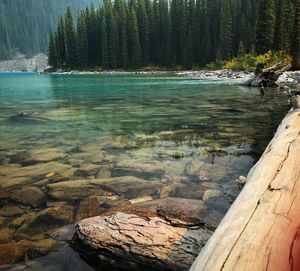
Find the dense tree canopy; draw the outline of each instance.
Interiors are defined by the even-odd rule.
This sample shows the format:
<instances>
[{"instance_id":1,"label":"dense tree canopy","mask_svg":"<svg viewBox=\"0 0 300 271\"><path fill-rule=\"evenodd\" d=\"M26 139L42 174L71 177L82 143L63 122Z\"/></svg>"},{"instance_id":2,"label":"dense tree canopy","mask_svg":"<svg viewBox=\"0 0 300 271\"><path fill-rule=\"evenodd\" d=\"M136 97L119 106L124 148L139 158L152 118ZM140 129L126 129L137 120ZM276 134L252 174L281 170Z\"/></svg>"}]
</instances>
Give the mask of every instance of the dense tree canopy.
<instances>
[{"instance_id":1,"label":"dense tree canopy","mask_svg":"<svg viewBox=\"0 0 300 271\"><path fill-rule=\"evenodd\" d=\"M291 53L295 59L299 58L299 29L300 11L299 0L141 0L104 0L103 5L98 8L91 6L80 13L77 22L77 26L67 27L67 18L71 16L69 9L65 16L65 43L57 42L60 30L50 39L49 48L49 64L54 67L63 67L76 68L100 66L104 68L136 68L149 65L155 65L167 67L174 66L179 66L184 68L199 67L216 60L226 60L238 55L246 53L264 53L271 49ZM73 49L72 60L64 62L58 61L50 54L55 54L58 59L64 59L64 55L69 56L69 45L67 41L69 36L76 37L76 42L71 43L78 49ZM76 27L77 33L73 32Z\"/></svg>"},{"instance_id":2,"label":"dense tree canopy","mask_svg":"<svg viewBox=\"0 0 300 271\"><path fill-rule=\"evenodd\" d=\"M101 0L0 0L0 59L6 59L12 57L17 51L25 54L29 56L36 53L47 51L50 31L54 29L58 19L69 5L74 13L93 2L99 4Z\"/></svg>"}]
</instances>

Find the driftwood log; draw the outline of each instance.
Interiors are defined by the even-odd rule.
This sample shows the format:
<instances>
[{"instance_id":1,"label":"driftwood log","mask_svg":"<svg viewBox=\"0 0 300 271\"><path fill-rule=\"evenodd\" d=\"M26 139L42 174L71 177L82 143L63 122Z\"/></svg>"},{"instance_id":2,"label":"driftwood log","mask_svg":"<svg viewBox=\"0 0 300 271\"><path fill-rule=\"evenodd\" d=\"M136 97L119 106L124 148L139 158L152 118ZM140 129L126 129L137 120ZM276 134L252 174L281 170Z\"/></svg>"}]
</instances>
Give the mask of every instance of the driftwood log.
<instances>
[{"instance_id":1,"label":"driftwood log","mask_svg":"<svg viewBox=\"0 0 300 271\"><path fill-rule=\"evenodd\" d=\"M194 263L190 271L274 271L293 271L300 270L300 161L300 110L298 109L289 112L279 127L275 136L268 146L261 158L248 175L246 185Z\"/></svg>"},{"instance_id":2,"label":"driftwood log","mask_svg":"<svg viewBox=\"0 0 300 271\"><path fill-rule=\"evenodd\" d=\"M256 68L253 78L252 78L246 82L245 83L246 85L254 87L271 87L276 85L276 81L278 80L279 76L283 74L285 72L291 69L291 64L285 65L287 66L282 67L283 61L280 62L268 68L265 68L265 64L263 63L259 63Z\"/></svg>"},{"instance_id":3,"label":"driftwood log","mask_svg":"<svg viewBox=\"0 0 300 271\"><path fill-rule=\"evenodd\" d=\"M81 255L85 259L95 268L101 270L180 270L184 271L188 270L217 225L223 216L213 209L207 208L203 202L199 200L182 199L172 198L165 198L167 199L155 200L147 203L121 208L120 211L109 211L106 215L86 219L79 222L76 228L76 233L73 246Z\"/></svg>"}]
</instances>

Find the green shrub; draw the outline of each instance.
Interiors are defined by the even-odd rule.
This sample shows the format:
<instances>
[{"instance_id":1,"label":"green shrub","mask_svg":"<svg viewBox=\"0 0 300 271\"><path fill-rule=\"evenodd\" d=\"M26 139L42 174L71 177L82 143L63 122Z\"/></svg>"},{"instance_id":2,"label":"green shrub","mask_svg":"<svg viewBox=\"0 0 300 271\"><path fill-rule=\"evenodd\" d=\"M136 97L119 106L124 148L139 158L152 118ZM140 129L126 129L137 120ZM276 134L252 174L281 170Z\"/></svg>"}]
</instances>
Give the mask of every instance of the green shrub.
<instances>
[{"instance_id":1,"label":"green shrub","mask_svg":"<svg viewBox=\"0 0 300 271\"><path fill-rule=\"evenodd\" d=\"M284 62L281 65L282 67L287 65L291 63L291 57L283 52L281 51L277 52L271 51L267 52L267 53L260 55L245 54L234 58L223 63L222 67L220 68L227 69L238 70L249 71L253 71L256 69L256 65L259 63L265 63L265 67L269 67L273 65L282 61Z\"/></svg>"}]
</instances>

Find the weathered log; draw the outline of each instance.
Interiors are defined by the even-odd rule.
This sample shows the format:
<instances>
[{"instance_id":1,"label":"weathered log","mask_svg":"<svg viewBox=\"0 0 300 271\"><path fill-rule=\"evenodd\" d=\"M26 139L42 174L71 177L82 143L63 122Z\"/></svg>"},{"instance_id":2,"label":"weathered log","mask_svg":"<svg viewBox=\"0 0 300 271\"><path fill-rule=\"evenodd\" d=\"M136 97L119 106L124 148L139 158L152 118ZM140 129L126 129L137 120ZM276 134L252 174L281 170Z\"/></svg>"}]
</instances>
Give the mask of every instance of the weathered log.
<instances>
[{"instance_id":1,"label":"weathered log","mask_svg":"<svg viewBox=\"0 0 300 271\"><path fill-rule=\"evenodd\" d=\"M273 71L277 71L283 63L284 62L283 60L281 61L280 62L275 64L272 66L268 68L263 69L262 72L263 73L271 72Z\"/></svg>"},{"instance_id":2,"label":"weathered log","mask_svg":"<svg viewBox=\"0 0 300 271\"><path fill-rule=\"evenodd\" d=\"M293 67L291 66L293 65L289 64L280 69L276 71L275 70L275 74L280 76L282 74L287 71L288 71Z\"/></svg>"},{"instance_id":3,"label":"weathered log","mask_svg":"<svg viewBox=\"0 0 300 271\"><path fill-rule=\"evenodd\" d=\"M299 255L300 249L299 228L300 204L300 109L288 113L278 129L276 134L259 161L249 173L246 185L194 263L189 271L256 271L293 271L300 270L300 260Z\"/></svg>"},{"instance_id":4,"label":"weathered log","mask_svg":"<svg viewBox=\"0 0 300 271\"><path fill-rule=\"evenodd\" d=\"M279 76L283 74L284 72L289 70L292 66L289 64L281 68L280 68L284 62L282 61L268 68L264 68L265 63L260 63L257 65L255 73L253 77L245 83L244 81L243 85L247 84L248 86L257 87L271 87L276 85L276 81L278 80Z\"/></svg>"},{"instance_id":5,"label":"weathered log","mask_svg":"<svg viewBox=\"0 0 300 271\"><path fill-rule=\"evenodd\" d=\"M128 207L123 207L118 211L109 211L106 215L86 219L79 222L76 228L76 233L73 246L91 265L109 269L116 268L120 270L187 270L192 264L194 260L211 235L215 227L210 224L219 224L219 217L218 212L211 208L206 207L202 201L198 200L167 198Z\"/></svg>"}]
</instances>

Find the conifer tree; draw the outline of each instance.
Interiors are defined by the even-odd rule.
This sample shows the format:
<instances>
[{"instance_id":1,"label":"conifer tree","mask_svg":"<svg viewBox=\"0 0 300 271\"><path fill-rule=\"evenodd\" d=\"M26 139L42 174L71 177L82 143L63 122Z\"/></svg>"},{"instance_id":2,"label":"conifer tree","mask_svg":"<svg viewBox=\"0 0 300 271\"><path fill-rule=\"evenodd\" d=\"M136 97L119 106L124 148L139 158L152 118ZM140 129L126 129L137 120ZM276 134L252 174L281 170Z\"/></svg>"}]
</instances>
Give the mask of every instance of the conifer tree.
<instances>
[{"instance_id":1,"label":"conifer tree","mask_svg":"<svg viewBox=\"0 0 300 271\"><path fill-rule=\"evenodd\" d=\"M171 58L171 30L170 17L168 1L160 0L159 4L160 8L160 42L160 64L164 66L168 66L172 63Z\"/></svg>"},{"instance_id":2,"label":"conifer tree","mask_svg":"<svg viewBox=\"0 0 300 271\"><path fill-rule=\"evenodd\" d=\"M219 39L220 37L219 48L220 58L223 59L230 59L232 56L233 49L232 38L232 21L230 9L230 1L228 0L223 0L222 2L221 11L220 26L220 30Z\"/></svg>"},{"instance_id":3,"label":"conifer tree","mask_svg":"<svg viewBox=\"0 0 300 271\"><path fill-rule=\"evenodd\" d=\"M64 66L66 62L66 52L65 35L65 30L63 17L61 16L58 24L57 31L58 45L59 63L60 66Z\"/></svg>"},{"instance_id":4,"label":"conifer tree","mask_svg":"<svg viewBox=\"0 0 300 271\"><path fill-rule=\"evenodd\" d=\"M54 37L52 33L50 33L49 43L48 50L48 63L51 67L56 68L58 66L57 63L56 51L55 46L55 42Z\"/></svg>"},{"instance_id":5,"label":"conifer tree","mask_svg":"<svg viewBox=\"0 0 300 271\"><path fill-rule=\"evenodd\" d=\"M275 28L275 0L259 0L258 17L256 32L256 51L259 53L265 53L269 50L273 49L274 34Z\"/></svg>"},{"instance_id":6,"label":"conifer tree","mask_svg":"<svg viewBox=\"0 0 300 271\"><path fill-rule=\"evenodd\" d=\"M149 60L149 21L148 16L146 12L146 9L144 0L139 0L137 4L137 18L139 33L140 42L142 53L142 61L143 65L147 65Z\"/></svg>"},{"instance_id":7,"label":"conifer tree","mask_svg":"<svg viewBox=\"0 0 300 271\"><path fill-rule=\"evenodd\" d=\"M100 16L101 14L101 64L103 67L107 67L109 66L108 57L108 47L107 30L106 21L104 8L102 8L101 11Z\"/></svg>"},{"instance_id":8,"label":"conifer tree","mask_svg":"<svg viewBox=\"0 0 300 271\"><path fill-rule=\"evenodd\" d=\"M110 68L114 68L117 66L118 60L118 33L116 21L111 0L105 0L103 8L104 8L104 12L103 14L105 17L106 28L107 40L107 64Z\"/></svg>"},{"instance_id":9,"label":"conifer tree","mask_svg":"<svg viewBox=\"0 0 300 271\"><path fill-rule=\"evenodd\" d=\"M118 33L118 43L119 41L118 48L118 62L119 66L124 68L128 67L128 60L127 39L127 7L124 1L125 0L116 0L115 3L114 7Z\"/></svg>"},{"instance_id":10,"label":"conifer tree","mask_svg":"<svg viewBox=\"0 0 300 271\"><path fill-rule=\"evenodd\" d=\"M136 68L140 66L141 64L141 49L139 35L137 21L137 20L134 7L133 4L130 8L129 12L128 21L128 48L129 64L131 68Z\"/></svg>"},{"instance_id":11,"label":"conifer tree","mask_svg":"<svg viewBox=\"0 0 300 271\"><path fill-rule=\"evenodd\" d=\"M78 19L77 26L77 32L76 39L77 37L76 46L77 44L76 49L77 63L78 67L83 68L88 66L89 65L93 65L93 63L89 62L89 51L87 31L85 20L85 15L82 11Z\"/></svg>"},{"instance_id":12,"label":"conifer tree","mask_svg":"<svg viewBox=\"0 0 300 271\"><path fill-rule=\"evenodd\" d=\"M76 40L74 26L73 21L73 17L70 6L68 8L65 17L65 21L66 49L66 65L73 68L74 67L76 67Z\"/></svg>"},{"instance_id":13,"label":"conifer tree","mask_svg":"<svg viewBox=\"0 0 300 271\"><path fill-rule=\"evenodd\" d=\"M245 53L246 52L245 49L243 42L244 41L240 41L238 49L238 56L243 56Z\"/></svg>"}]
</instances>

